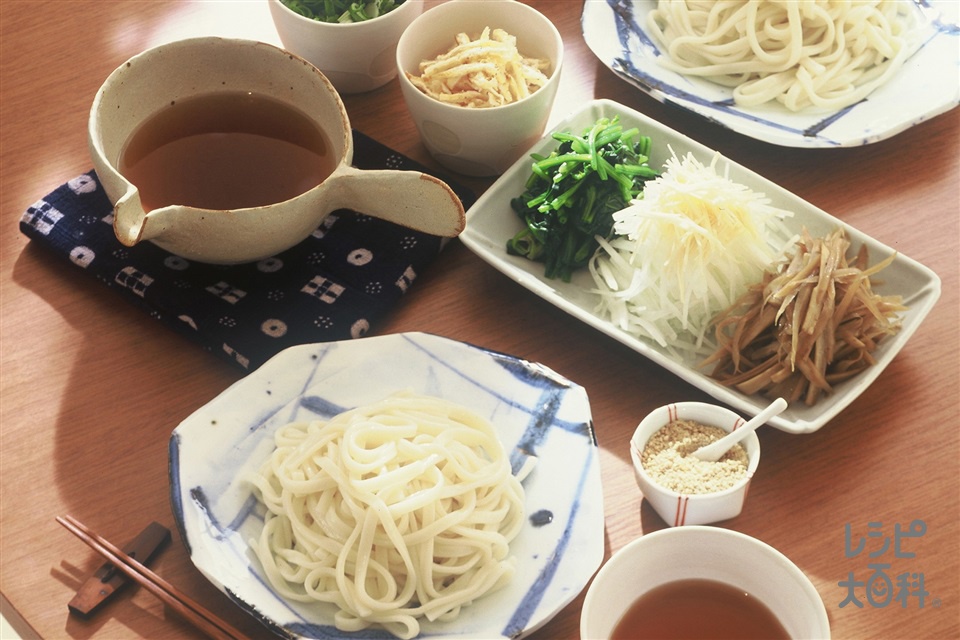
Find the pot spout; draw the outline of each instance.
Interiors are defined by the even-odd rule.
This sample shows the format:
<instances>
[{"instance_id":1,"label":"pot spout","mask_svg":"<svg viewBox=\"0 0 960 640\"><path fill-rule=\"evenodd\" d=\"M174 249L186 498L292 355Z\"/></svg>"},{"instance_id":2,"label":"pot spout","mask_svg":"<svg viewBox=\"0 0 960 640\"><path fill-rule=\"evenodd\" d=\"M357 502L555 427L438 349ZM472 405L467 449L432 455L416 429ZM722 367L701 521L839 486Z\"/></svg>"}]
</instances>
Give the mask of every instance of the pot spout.
<instances>
[{"instance_id":1,"label":"pot spout","mask_svg":"<svg viewBox=\"0 0 960 640\"><path fill-rule=\"evenodd\" d=\"M133 246L151 236L146 234L148 215L144 210L141 204L139 193L136 189L131 189L115 203L113 214L113 225L115 234L121 243L126 246Z\"/></svg>"}]
</instances>

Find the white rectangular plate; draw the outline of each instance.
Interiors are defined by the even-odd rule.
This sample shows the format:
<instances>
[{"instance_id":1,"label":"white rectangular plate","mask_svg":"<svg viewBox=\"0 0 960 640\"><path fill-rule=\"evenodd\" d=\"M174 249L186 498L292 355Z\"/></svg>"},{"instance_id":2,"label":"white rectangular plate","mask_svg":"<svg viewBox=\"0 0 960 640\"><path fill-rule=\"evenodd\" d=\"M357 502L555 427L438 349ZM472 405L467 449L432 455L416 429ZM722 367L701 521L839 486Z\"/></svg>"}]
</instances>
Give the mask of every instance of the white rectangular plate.
<instances>
[{"instance_id":1,"label":"white rectangular plate","mask_svg":"<svg viewBox=\"0 0 960 640\"><path fill-rule=\"evenodd\" d=\"M576 274L570 283L545 279L542 264L507 254L505 247L508 239L522 229L522 222L510 207L510 199L521 194L531 171L531 160L526 157L519 160L488 189L467 212L467 227L460 237L464 244L484 260L518 283L556 306L640 353L722 402L746 414L755 415L768 403L763 397L746 395L722 386L696 367L694 361L676 359L653 342L630 335L596 313L597 298L590 275L584 270ZM940 279L933 271L901 253L881 274L882 283L875 288L882 295L899 294L910 309L902 315L902 329L898 334L883 341L875 352L876 364L852 379L836 386L834 393L821 399L811 408L799 403L769 422L773 426L792 433L807 433L819 429L847 406L875 380L914 333L940 296ZM530 153L549 154L558 144L552 137L553 131L580 132L601 117L619 117L625 128L635 126L654 140L650 166L662 167L672 149L679 157L689 152L708 164L715 151L631 109L610 100L595 100L561 121L531 149ZM723 158L718 164L718 172L729 171L729 178L767 196L772 205L795 213L786 223L797 232L805 226L814 236L822 236L839 227L844 228L854 247L867 246L872 264L890 256L894 250L857 230L745 167Z\"/></svg>"}]
</instances>

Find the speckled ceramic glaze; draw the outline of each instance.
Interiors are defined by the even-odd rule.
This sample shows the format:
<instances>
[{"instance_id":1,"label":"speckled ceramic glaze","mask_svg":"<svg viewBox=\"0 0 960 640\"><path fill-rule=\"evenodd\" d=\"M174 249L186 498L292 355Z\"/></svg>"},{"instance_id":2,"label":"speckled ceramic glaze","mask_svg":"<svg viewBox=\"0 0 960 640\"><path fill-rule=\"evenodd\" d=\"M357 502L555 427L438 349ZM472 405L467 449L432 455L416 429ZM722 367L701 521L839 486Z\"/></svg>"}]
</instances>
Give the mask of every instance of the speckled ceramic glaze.
<instances>
[{"instance_id":1,"label":"speckled ceramic glaze","mask_svg":"<svg viewBox=\"0 0 960 640\"><path fill-rule=\"evenodd\" d=\"M620 77L660 101L677 105L742 134L781 146L816 148L859 146L885 139L960 104L960 84L957 79L960 65L960 27L957 23L960 4L953 0L913 1L925 26L919 49L893 78L859 103L839 110L825 110L794 113L776 103L747 109L733 105L732 90L704 79L681 75L665 68L656 62L661 53L647 31L646 16L657 4L656 0L598 0L583 3L582 28L585 41L599 59Z\"/></svg>"},{"instance_id":2,"label":"speckled ceramic glaze","mask_svg":"<svg viewBox=\"0 0 960 640\"><path fill-rule=\"evenodd\" d=\"M249 262L273 256L308 237L331 211L347 208L440 236L456 236L463 227L463 205L448 185L436 178L419 172L390 170L362 171L352 168L353 142L349 118L338 94L325 76L307 61L269 44L247 40L203 37L172 42L146 51L130 59L109 76L95 97L89 119L89 146L95 169L114 207L114 228L120 241L129 247L146 239L179 256L203 262L227 264ZM146 212L141 205L139 191L118 171L119 159L125 144L133 132L154 113L184 98L221 91L247 91L275 98L309 116L326 133L338 164L332 175L314 188L281 203L229 211L199 209L174 205Z\"/></svg>"},{"instance_id":3,"label":"speckled ceramic glaze","mask_svg":"<svg viewBox=\"0 0 960 640\"><path fill-rule=\"evenodd\" d=\"M443 397L466 406L493 422L516 467L529 455L537 457L537 465L525 481L527 524L511 546L519 565L510 585L464 608L456 622L423 623L422 638L517 638L534 631L577 596L602 562L604 551L604 515L599 460L588 400L584 389L541 365L428 334L411 333L289 348L222 393L179 425L170 439L171 496L174 513L193 562L208 579L246 610L279 633L288 637L343 638L332 625L333 610L326 605L305 605L285 601L271 589L246 544L262 527L262 515L244 477L260 466L273 447L273 434L278 427L296 419L323 419L403 389ZM382 630L350 634L350 638L388 638Z\"/></svg>"}]
</instances>

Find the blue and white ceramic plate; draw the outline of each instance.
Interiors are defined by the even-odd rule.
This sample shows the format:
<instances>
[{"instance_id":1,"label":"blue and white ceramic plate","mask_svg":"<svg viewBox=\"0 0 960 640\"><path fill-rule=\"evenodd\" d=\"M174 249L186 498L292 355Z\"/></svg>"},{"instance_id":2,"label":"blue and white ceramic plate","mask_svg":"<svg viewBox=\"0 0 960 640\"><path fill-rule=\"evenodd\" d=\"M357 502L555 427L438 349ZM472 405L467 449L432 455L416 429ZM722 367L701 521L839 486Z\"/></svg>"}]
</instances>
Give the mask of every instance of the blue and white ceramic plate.
<instances>
[{"instance_id":1,"label":"blue and white ceramic plate","mask_svg":"<svg viewBox=\"0 0 960 640\"><path fill-rule=\"evenodd\" d=\"M585 41L598 58L617 75L662 102L675 104L739 133L781 146L813 148L860 146L888 138L960 104L960 27L958 23L960 4L954 0L913 0L925 26L920 47L893 78L859 103L837 111L817 111L794 113L778 104L742 109L733 105L732 90L700 78L685 76L666 69L656 61L661 53L647 31L646 16L657 4L656 0L587 0L583 5L581 24Z\"/></svg>"},{"instance_id":2,"label":"blue and white ceramic plate","mask_svg":"<svg viewBox=\"0 0 960 640\"><path fill-rule=\"evenodd\" d=\"M512 583L464 608L456 622L422 623L422 638L521 638L544 624L581 592L602 561L604 550L603 500L598 453L586 391L546 367L437 336L409 333L288 348L184 420L174 431L169 444L172 507L193 563L210 581L276 633L286 637L384 639L393 637L380 629L346 634L334 628L332 606L286 602L272 590L247 546L263 524L246 479L273 449L273 434L279 426L298 419L323 419L404 389L442 397L468 407L491 420L517 464L525 455L535 455L538 463L525 481L528 523L511 545L519 565Z\"/></svg>"},{"instance_id":3,"label":"blue and white ceramic plate","mask_svg":"<svg viewBox=\"0 0 960 640\"><path fill-rule=\"evenodd\" d=\"M506 254L506 241L522 229L522 222L510 207L510 200L521 194L531 171L531 159L517 160L467 211L467 225L459 239L480 257L518 283L561 309L645 356L734 409L754 415L769 403L761 397L745 395L718 383L697 367L696 358L678 358L655 343L629 334L595 311L599 300L592 277L585 269L575 274L570 283L545 278L543 264ZM806 433L819 429L858 397L881 373L911 337L941 295L941 281L934 271L900 253L878 278L883 281L874 289L882 295L900 295L909 309L902 316L902 328L897 334L882 341L874 353L876 363L853 378L837 385L832 395L822 398L812 408L797 402L768 423L791 433ZM690 153L708 165L715 151L636 111L609 100L597 100L587 104L561 121L529 150L531 154L548 155L557 145L552 132L563 131L579 133L602 117L619 117L625 128L636 126L653 140L650 166L662 167L672 149L679 157ZM756 173L723 157L717 164L718 173L767 196L773 206L793 212L785 223L795 234L806 228L814 235L822 236L843 227L855 250L866 244L872 265L888 257L895 251Z\"/></svg>"}]
</instances>

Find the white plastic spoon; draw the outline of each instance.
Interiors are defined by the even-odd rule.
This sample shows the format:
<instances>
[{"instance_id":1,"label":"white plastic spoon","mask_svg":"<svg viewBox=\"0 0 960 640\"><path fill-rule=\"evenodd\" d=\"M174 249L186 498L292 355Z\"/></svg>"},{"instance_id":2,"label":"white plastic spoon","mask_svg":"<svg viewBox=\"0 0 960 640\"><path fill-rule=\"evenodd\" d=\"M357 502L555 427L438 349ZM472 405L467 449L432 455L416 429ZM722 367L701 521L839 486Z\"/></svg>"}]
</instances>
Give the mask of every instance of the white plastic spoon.
<instances>
[{"instance_id":1,"label":"white plastic spoon","mask_svg":"<svg viewBox=\"0 0 960 640\"><path fill-rule=\"evenodd\" d=\"M701 460L711 462L719 460L726 452L763 424L786 409L788 403L782 398L778 398L745 424L723 437L694 451L692 455Z\"/></svg>"}]
</instances>

